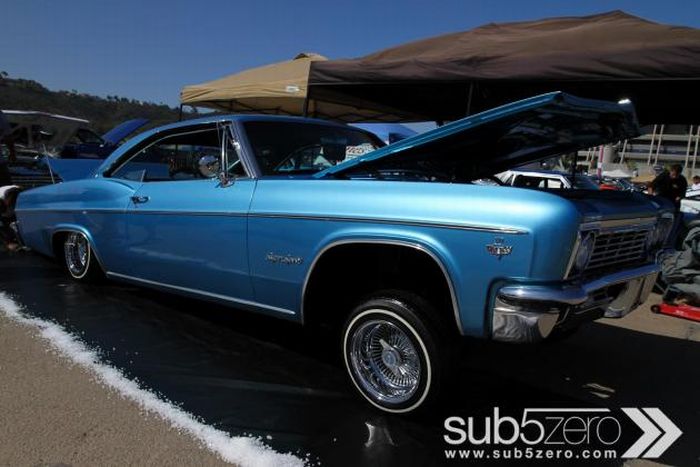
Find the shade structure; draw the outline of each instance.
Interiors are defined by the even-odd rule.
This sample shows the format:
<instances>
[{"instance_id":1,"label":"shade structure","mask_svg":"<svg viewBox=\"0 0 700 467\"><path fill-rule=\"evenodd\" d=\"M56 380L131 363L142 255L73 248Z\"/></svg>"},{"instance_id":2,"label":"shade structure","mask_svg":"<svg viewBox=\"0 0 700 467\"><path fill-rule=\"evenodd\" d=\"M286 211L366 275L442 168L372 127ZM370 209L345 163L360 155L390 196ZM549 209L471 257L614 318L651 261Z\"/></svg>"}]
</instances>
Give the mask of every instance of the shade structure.
<instances>
[{"instance_id":1,"label":"shade structure","mask_svg":"<svg viewBox=\"0 0 700 467\"><path fill-rule=\"evenodd\" d=\"M617 11L592 16L553 18L535 21L486 25L471 30L434 37L401 45L355 59L317 62L312 65L309 80L309 97L328 102L343 103L360 102L391 108L400 113L402 121L425 120L454 120L474 112L540 93L559 90L585 97L611 100L630 99L635 104L641 123L660 122L694 123L700 120L700 29L659 24Z\"/></svg>"},{"instance_id":2,"label":"shade structure","mask_svg":"<svg viewBox=\"0 0 700 467\"><path fill-rule=\"evenodd\" d=\"M294 115L304 114L307 93L309 69L312 62L328 60L323 56L313 53L300 53L294 59L250 69L209 82L186 86L181 91L181 104L209 108L225 112ZM362 109L360 102L347 104L321 103L311 100L307 105L308 115L352 122L369 120L374 121L394 121L398 118L391 109L376 104L370 109Z\"/></svg>"}]
</instances>

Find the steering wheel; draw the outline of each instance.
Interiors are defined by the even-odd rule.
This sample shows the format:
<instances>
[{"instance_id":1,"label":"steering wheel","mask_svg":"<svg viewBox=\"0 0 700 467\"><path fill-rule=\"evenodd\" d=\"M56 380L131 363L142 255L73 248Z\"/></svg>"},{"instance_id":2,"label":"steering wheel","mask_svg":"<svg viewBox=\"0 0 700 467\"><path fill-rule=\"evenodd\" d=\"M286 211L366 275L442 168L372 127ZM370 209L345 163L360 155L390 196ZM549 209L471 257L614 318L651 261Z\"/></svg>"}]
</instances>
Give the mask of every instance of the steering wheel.
<instances>
[{"instance_id":1,"label":"steering wheel","mask_svg":"<svg viewBox=\"0 0 700 467\"><path fill-rule=\"evenodd\" d=\"M290 153L277 164L274 166L273 171L277 172L298 154L310 149L315 148L323 148L322 144L316 143L299 147ZM293 167L294 170L299 169L301 161L298 160L294 162Z\"/></svg>"}]
</instances>

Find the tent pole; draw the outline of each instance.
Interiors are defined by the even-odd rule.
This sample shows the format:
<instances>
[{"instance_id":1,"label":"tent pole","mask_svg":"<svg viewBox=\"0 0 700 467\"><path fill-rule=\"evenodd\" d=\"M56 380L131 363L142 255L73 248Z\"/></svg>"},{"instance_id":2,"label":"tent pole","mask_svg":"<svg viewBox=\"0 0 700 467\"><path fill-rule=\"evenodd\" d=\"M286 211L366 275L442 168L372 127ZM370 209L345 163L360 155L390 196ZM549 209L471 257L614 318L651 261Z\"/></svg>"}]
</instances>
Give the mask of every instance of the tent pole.
<instances>
[{"instance_id":1,"label":"tent pole","mask_svg":"<svg viewBox=\"0 0 700 467\"><path fill-rule=\"evenodd\" d=\"M182 121L183 111L183 105L185 104L180 104L179 108L179 112L178 121Z\"/></svg>"},{"instance_id":2,"label":"tent pole","mask_svg":"<svg viewBox=\"0 0 700 467\"><path fill-rule=\"evenodd\" d=\"M308 115L309 103L309 99L308 93L304 100L302 114L303 117L307 117Z\"/></svg>"},{"instance_id":3,"label":"tent pole","mask_svg":"<svg viewBox=\"0 0 700 467\"><path fill-rule=\"evenodd\" d=\"M474 82L472 81L469 86L467 103L466 114L465 116L469 116L471 114L472 98L473 96Z\"/></svg>"}]
</instances>

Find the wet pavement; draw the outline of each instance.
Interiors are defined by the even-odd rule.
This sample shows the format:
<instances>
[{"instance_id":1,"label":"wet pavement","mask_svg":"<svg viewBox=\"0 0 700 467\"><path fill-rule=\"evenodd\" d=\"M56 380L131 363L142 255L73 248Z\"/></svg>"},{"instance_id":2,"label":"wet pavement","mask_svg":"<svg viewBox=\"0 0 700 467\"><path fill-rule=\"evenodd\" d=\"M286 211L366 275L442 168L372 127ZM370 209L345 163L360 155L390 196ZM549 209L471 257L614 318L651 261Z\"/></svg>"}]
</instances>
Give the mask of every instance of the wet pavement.
<instances>
[{"instance_id":1,"label":"wet pavement","mask_svg":"<svg viewBox=\"0 0 700 467\"><path fill-rule=\"evenodd\" d=\"M683 466L700 460L700 341L664 336L594 323L564 342L525 347L468 341L461 353L460 377L451 397L430 415L422 418L382 415L355 396L340 364L338 345L331 336L313 335L298 325L204 302L112 282L87 286L70 281L53 261L30 253L0 254L0 289L9 293L33 315L58 322L102 352L103 359L152 390L205 421L234 435L244 434L260 436L276 450L292 452L325 465L436 465L444 463L443 418L453 415L481 417L492 414L495 405L519 418L525 407L659 407L686 433L662 457L661 462ZM620 452L631 443L619 445Z\"/></svg>"}]
</instances>

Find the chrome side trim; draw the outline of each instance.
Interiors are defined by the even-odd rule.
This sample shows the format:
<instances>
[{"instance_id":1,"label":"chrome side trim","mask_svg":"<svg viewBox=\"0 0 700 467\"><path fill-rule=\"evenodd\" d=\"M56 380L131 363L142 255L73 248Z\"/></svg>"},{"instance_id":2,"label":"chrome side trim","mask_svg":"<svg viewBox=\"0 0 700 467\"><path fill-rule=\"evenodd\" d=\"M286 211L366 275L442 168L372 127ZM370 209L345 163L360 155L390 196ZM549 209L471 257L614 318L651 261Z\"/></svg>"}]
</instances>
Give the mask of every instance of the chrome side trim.
<instances>
[{"instance_id":1,"label":"chrome side trim","mask_svg":"<svg viewBox=\"0 0 700 467\"><path fill-rule=\"evenodd\" d=\"M569 305L579 305L585 302L591 293L601 288L625 282L659 272L661 267L657 264L650 264L633 269L625 270L596 279L586 283L560 286L534 285L516 285L506 286L500 289L498 294L506 299L561 303Z\"/></svg>"},{"instance_id":2,"label":"chrome side trim","mask_svg":"<svg viewBox=\"0 0 700 467\"><path fill-rule=\"evenodd\" d=\"M297 314L293 310L267 305L260 303L228 296L185 287L168 284L113 272L107 272L106 275L110 277L160 287L186 292L191 294L203 296L236 304L254 307L268 310L289 315L293 315Z\"/></svg>"},{"instance_id":3,"label":"chrome side trim","mask_svg":"<svg viewBox=\"0 0 700 467\"><path fill-rule=\"evenodd\" d=\"M216 212L208 211L210 212L196 211L177 211L155 210L150 210L139 207L138 209L130 210L125 214L145 215L143 214L156 215L185 216L212 217L245 217L248 215L244 212Z\"/></svg>"},{"instance_id":4,"label":"chrome side trim","mask_svg":"<svg viewBox=\"0 0 700 467\"><path fill-rule=\"evenodd\" d=\"M182 211L149 210L142 208L130 210L118 209L77 209L73 210L65 209L54 209L30 208L21 210L21 212L45 212L68 213L78 213L85 214L89 213L108 214L127 214L125 215L138 214L167 215L196 216L238 217L247 217L247 212L222 212Z\"/></svg>"},{"instance_id":5,"label":"chrome side trim","mask_svg":"<svg viewBox=\"0 0 700 467\"><path fill-rule=\"evenodd\" d=\"M482 226L463 224L457 224L437 222L421 221L364 217L349 217L326 215L298 215L282 213L258 213L252 212L247 215L256 218L274 218L327 221L350 222L363 222L384 224L399 225L422 227L432 227L485 232L518 235L527 234L527 231L514 228L487 226Z\"/></svg>"},{"instance_id":6,"label":"chrome side trim","mask_svg":"<svg viewBox=\"0 0 700 467\"><path fill-rule=\"evenodd\" d=\"M525 235L528 231L512 228L431 222L412 221L363 217L351 217L320 215L299 215L279 213L214 212L188 211L171 211L139 209L130 210L116 209L58 209L30 208L16 211L20 212L61 212L72 213L76 212L85 213L149 214L156 215L208 216L264 218L344 222L365 223L371 223L420 227L441 228L502 234Z\"/></svg>"},{"instance_id":7,"label":"chrome side trim","mask_svg":"<svg viewBox=\"0 0 700 467\"><path fill-rule=\"evenodd\" d=\"M417 243L400 240L388 240L372 238L365 238L363 239L348 239L332 242L322 248L316 255L311 263L306 275L303 283L300 307L301 321L303 325L304 322L305 302L308 283L312 273L319 259L329 250L337 246L352 244L374 244L400 246L412 248L426 254L438 265L442 272L447 283L450 294L455 322L460 334L464 334L459 313L459 307L453 283L449 274L446 268L438 256L430 250Z\"/></svg>"},{"instance_id":8,"label":"chrome side trim","mask_svg":"<svg viewBox=\"0 0 700 467\"><path fill-rule=\"evenodd\" d=\"M21 209L15 210L15 212L43 212L66 213L73 213L77 212L84 213L90 212L107 213L126 213L125 209L60 209L38 208L25 208Z\"/></svg>"}]
</instances>

